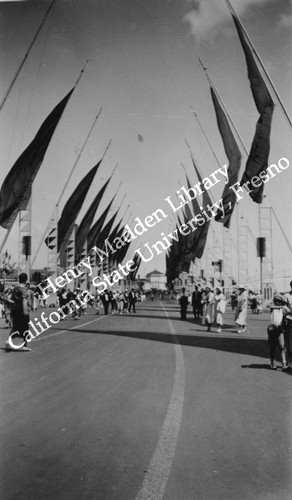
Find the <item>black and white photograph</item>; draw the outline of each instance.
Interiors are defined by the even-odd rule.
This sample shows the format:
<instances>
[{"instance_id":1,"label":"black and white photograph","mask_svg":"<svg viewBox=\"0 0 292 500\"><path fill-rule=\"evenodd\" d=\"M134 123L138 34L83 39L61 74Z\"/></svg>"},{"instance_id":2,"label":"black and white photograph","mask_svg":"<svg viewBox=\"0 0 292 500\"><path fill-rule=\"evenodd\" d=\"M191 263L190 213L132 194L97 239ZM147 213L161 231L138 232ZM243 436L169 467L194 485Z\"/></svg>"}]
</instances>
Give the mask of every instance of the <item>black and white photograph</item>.
<instances>
[{"instance_id":1,"label":"black and white photograph","mask_svg":"<svg viewBox=\"0 0 292 500\"><path fill-rule=\"evenodd\" d=\"M262 500L288 500L292 499L292 237L292 0L0 0L0 382L1 386L0 451L0 500Z\"/></svg>"}]
</instances>

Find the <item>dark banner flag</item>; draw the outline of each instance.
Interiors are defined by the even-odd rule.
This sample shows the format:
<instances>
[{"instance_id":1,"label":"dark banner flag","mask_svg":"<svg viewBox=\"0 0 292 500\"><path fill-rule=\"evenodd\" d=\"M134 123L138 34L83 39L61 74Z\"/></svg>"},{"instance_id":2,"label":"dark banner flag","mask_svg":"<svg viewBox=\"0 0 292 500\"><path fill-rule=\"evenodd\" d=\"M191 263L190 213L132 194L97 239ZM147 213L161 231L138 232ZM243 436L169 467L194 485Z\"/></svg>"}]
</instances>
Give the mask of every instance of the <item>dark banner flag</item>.
<instances>
[{"instance_id":1,"label":"dark banner flag","mask_svg":"<svg viewBox=\"0 0 292 500\"><path fill-rule=\"evenodd\" d=\"M129 273L129 278L131 281L135 281L136 277L138 271L142 260L140 255L136 254L134 254L133 261L134 262L133 267L135 264L136 268L133 271Z\"/></svg>"},{"instance_id":2,"label":"dark banner flag","mask_svg":"<svg viewBox=\"0 0 292 500\"><path fill-rule=\"evenodd\" d=\"M30 188L37 173L41 165L54 132L69 99L74 89L72 89L54 109L44 121L36 135L32 141L15 163L7 175L2 185L0 193L0 224L4 229L9 229L13 223L19 211L25 209L29 200L30 192Z\"/></svg>"},{"instance_id":3,"label":"dark banner flag","mask_svg":"<svg viewBox=\"0 0 292 500\"><path fill-rule=\"evenodd\" d=\"M71 234L77 217L81 209L86 196L96 173L96 172L100 165L102 160L100 160L86 175L77 186L65 205L62 212L61 217L58 222L58 252L61 248L65 248L67 244Z\"/></svg>"},{"instance_id":4,"label":"dark banner flag","mask_svg":"<svg viewBox=\"0 0 292 500\"><path fill-rule=\"evenodd\" d=\"M199 214L201 210L200 209L199 202L198 204L197 198L193 198L192 201L193 213L194 215ZM191 187L191 185L188 177L186 176L188 188L189 190Z\"/></svg>"},{"instance_id":5,"label":"dark banner flag","mask_svg":"<svg viewBox=\"0 0 292 500\"><path fill-rule=\"evenodd\" d=\"M95 241L93 242L93 246L97 246L97 247L102 249L104 248L104 244L106 239L109 238L112 227L117 216L119 211L118 209L101 231L96 237ZM89 248L91 249L91 245ZM120 224L119 222L118 227Z\"/></svg>"},{"instance_id":6,"label":"dark banner flag","mask_svg":"<svg viewBox=\"0 0 292 500\"><path fill-rule=\"evenodd\" d=\"M224 224L224 227L229 227L230 225L231 216L233 212L236 201L236 194L229 188L237 182L241 163L241 154L233 135L227 118L212 87L210 87L211 93L214 106L219 130L223 143L226 155L229 161L228 172L228 183L225 185L222 196L224 211L224 217L222 217L222 211L218 210L215 217L215 220Z\"/></svg>"},{"instance_id":7,"label":"dark banner flag","mask_svg":"<svg viewBox=\"0 0 292 500\"><path fill-rule=\"evenodd\" d=\"M193 231L191 234L187 236L187 243L186 248L184 254L184 259L182 265L182 271L187 272L189 272L191 261L195 261L195 250L197 242L196 232ZM199 214L201 211L197 198L193 198L192 201L193 210L194 214L195 215ZM187 183L189 190L191 187L191 185L189 180L187 176Z\"/></svg>"},{"instance_id":8,"label":"dark banner flag","mask_svg":"<svg viewBox=\"0 0 292 500\"><path fill-rule=\"evenodd\" d=\"M76 233L75 245L76 257L77 261L78 261L86 240L92 223L98 207L101 201L103 195L109 183L111 178L109 178L104 185L100 190L94 199L86 213L83 218L80 224Z\"/></svg>"},{"instance_id":9,"label":"dark banner flag","mask_svg":"<svg viewBox=\"0 0 292 500\"><path fill-rule=\"evenodd\" d=\"M204 250L207 238L207 236L210 224L210 220L206 220L204 224L196 230L195 235L196 235L195 250L195 257L200 258L202 257ZM203 209L207 208L207 204L212 205L212 202L210 197L207 191L205 189L202 196L203 205ZM202 178L194 161L193 159L193 164L197 174L198 179L202 184Z\"/></svg>"},{"instance_id":10,"label":"dark banner flag","mask_svg":"<svg viewBox=\"0 0 292 500\"><path fill-rule=\"evenodd\" d=\"M245 55L248 71L248 76L253 96L257 109L260 114L250 152L246 165L245 171L241 180L241 185L250 180L261 172L266 171L268 164L268 158L270 150L270 136L272 117L274 105L273 101L259 70L250 48L246 40L241 27L236 17L232 15ZM255 203L261 203L263 199L263 192L264 186L262 182L259 187L253 187L249 194Z\"/></svg>"},{"instance_id":11,"label":"dark banner flag","mask_svg":"<svg viewBox=\"0 0 292 500\"><path fill-rule=\"evenodd\" d=\"M87 238L87 245L88 249L90 249L94 246L97 239L102 229L107 216L110 210L115 197L113 197L111 201L97 221L93 225L88 233Z\"/></svg>"}]
</instances>

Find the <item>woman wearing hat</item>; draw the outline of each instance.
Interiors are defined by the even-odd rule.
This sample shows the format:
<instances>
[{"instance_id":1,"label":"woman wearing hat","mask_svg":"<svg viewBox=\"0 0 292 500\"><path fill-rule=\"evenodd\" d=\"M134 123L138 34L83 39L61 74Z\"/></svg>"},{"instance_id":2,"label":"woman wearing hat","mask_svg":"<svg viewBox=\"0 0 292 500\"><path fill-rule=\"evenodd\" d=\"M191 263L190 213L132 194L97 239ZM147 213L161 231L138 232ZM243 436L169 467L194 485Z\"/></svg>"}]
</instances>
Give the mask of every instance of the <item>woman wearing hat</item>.
<instances>
[{"instance_id":1,"label":"woman wearing hat","mask_svg":"<svg viewBox=\"0 0 292 500\"><path fill-rule=\"evenodd\" d=\"M223 322L223 316L225 312L226 306L226 300L221 287L216 287L215 300L215 312L216 318L215 318L217 326L217 332L221 334Z\"/></svg>"},{"instance_id":2,"label":"woman wearing hat","mask_svg":"<svg viewBox=\"0 0 292 500\"><path fill-rule=\"evenodd\" d=\"M235 323L239 326L238 333L242 333L246 331L247 312L248 302L248 294L247 290L245 286L241 285L239 288L238 301L236 309L235 318Z\"/></svg>"},{"instance_id":3,"label":"woman wearing hat","mask_svg":"<svg viewBox=\"0 0 292 500\"><path fill-rule=\"evenodd\" d=\"M214 320L214 294L210 288L210 287L206 286L205 289L202 299L203 307L203 313L202 324L206 324L207 326L207 331L211 331L211 326Z\"/></svg>"}]
</instances>

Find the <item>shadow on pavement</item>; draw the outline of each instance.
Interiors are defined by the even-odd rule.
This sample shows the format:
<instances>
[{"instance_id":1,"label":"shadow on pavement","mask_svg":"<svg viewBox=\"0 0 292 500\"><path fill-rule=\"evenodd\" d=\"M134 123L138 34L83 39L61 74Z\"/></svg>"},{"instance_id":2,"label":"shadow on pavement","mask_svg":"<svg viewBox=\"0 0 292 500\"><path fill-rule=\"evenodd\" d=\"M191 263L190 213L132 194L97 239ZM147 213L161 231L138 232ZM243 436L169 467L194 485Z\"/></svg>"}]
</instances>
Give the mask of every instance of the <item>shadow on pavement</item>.
<instances>
[{"instance_id":1,"label":"shadow on pavement","mask_svg":"<svg viewBox=\"0 0 292 500\"><path fill-rule=\"evenodd\" d=\"M185 346L215 350L264 358L269 358L269 347L267 341L264 339L238 338L226 338L221 336L216 337L204 335L197 336L193 334L194 335L176 334L180 345ZM153 341L155 342L174 343L174 337L172 334L164 333L140 331L141 332L116 331L94 330L82 329L82 324L80 329L71 332L75 334L81 332L92 334L107 335ZM265 363L264 365L260 364L248 365L242 365L243 368L255 368L262 369L270 366ZM292 374L292 369L288 369L285 373Z\"/></svg>"},{"instance_id":2,"label":"shadow on pavement","mask_svg":"<svg viewBox=\"0 0 292 500\"><path fill-rule=\"evenodd\" d=\"M257 369L267 369L271 371L270 365L268 364L252 364L248 365L241 365L242 368ZM290 375L292 375L292 369L290 366L288 369L284 370L283 371L281 365L279 365L275 371L280 371L283 373Z\"/></svg>"}]
</instances>

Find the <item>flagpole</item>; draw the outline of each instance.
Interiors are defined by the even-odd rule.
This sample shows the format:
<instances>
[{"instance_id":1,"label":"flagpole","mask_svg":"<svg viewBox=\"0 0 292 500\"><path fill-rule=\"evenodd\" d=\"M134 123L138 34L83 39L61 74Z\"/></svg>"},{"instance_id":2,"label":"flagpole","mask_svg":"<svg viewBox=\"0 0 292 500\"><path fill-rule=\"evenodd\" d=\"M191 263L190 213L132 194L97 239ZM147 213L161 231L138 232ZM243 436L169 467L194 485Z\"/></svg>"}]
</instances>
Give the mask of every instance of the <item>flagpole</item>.
<instances>
[{"instance_id":1,"label":"flagpole","mask_svg":"<svg viewBox=\"0 0 292 500\"><path fill-rule=\"evenodd\" d=\"M239 24L252 50L261 66L262 69L271 86L283 112L290 126L291 128L292 126L292 122L287 112L283 102L270 76L267 70L260 57L260 56L247 32L236 13L231 4L229 0L226 0L227 5L232 15L235 17Z\"/></svg>"},{"instance_id":2,"label":"flagpole","mask_svg":"<svg viewBox=\"0 0 292 500\"><path fill-rule=\"evenodd\" d=\"M98 118L99 118L102 108L100 108L92 124L83 144L75 161L65 184L56 204L58 206L64 193L72 176L77 165L86 145L94 127ZM102 161L110 145L111 141L110 141L102 157L101 161Z\"/></svg>"},{"instance_id":3,"label":"flagpole","mask_svg":"<svg viewBox=\"0 0 292 500\"><path fill-rule=\"evenodd\" d=\"M1 111L9 95L18 76L24 64L27 59L30 52L42 28L56 0L53 0L50 5L46 12L45 16L42 21L30 44L28 49L25 55L10 84L1 102L0 107L0 111Z\"/></svg>"}]
</instances>

